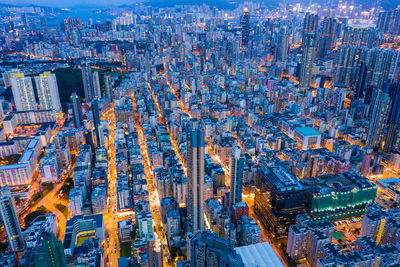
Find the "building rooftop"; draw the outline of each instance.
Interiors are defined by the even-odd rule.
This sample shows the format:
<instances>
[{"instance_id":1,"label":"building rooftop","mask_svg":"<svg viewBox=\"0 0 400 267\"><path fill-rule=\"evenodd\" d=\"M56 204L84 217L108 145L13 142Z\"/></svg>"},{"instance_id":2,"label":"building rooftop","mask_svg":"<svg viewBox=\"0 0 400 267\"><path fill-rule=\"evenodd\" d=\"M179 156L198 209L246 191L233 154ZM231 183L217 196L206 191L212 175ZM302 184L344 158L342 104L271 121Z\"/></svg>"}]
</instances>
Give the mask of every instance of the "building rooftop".
<instances>
[{"instance_id":1,"label":"building rooftop","mask_svg":"<svg viewBox=\"0 0 400 267\"><path fill-rule=\"evenodd\" d=\"M322 135L319 132L310 127L298 127L300 128L296 128L296 131L303 135L304 136L311 136Z\"/></svg>"},{"instance_id":2,"label":"building rooftop","mask_svg":"<svg viewBox=\"0 0 400 267\"><path fill-rule=\"evenodd\" d=\"M241 257L243 261L245 267L251 267L255 266L260 267L282 267L284 266L271 246L267 241L263 243L259 243L251 245L239 247L236 247L235 250Z\"/></svg>"},{"instance_id":3,"label":"building rooftop","mask_svg":"<svg viewBox=\"0 0 400 267\"><path fill-rule=\"evenodd\" d=\"M301 182L307 189L309 191L314 194L319 194L323 195L330 194L336 192L349 192L353 190L359 190L363 188L371 188L376 187L366 177L359 175L354 175L351 173L342 173L344 174L332 175L330 174L317 177L318 178L306 178L301 180Z\"/></svg>"},{"instance_id":4,"label":"building rooftop","mask_svg":"<svg viewBox=\"0 0 400 267\"><path fill-rule=\"evenodd\" d=\"M279 166L269 167L260 167L259 170L260 172L267 181L272 186L279 192L283 192L288 191L286 192L294 191L303 190L304 186L300 183L296 176L295 176L287 171L284 167L277 165Z\"/></svg>"}]
</instances>

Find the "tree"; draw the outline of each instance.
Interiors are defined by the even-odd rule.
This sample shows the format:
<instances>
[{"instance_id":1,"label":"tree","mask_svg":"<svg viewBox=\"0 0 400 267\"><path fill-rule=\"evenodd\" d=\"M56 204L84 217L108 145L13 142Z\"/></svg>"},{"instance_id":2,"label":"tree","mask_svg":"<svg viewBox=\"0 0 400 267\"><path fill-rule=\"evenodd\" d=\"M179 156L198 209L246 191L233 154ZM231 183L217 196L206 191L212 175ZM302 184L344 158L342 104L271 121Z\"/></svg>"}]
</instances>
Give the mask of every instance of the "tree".
<instances>
[{"instance_id":1,"label":"tree","mask_svg":"<svg viewBox=\"0 0 400 267\"><path fill-rule=\"evenodd\" d=\"M5 242L0 242L0 252L2 252L6 251L8 247L8 243L6 239Z\"/></svg>"},{"instance_id":2,"label":"tree","mask_svg":"<svg viewBox=\"0 0 400 267\"><path fill-rule=\"evenodd\" d=\"M28 227L31 223L34 220L38 217L46 214L50 212L43 206L40 206L34 211L26 215L24 219L25 225L25 227Z\"/></svg>"},{"instance_id":3,"label":"tree","mask_svg":"<svg viewBox=\"0 0 400 267\"><path fill-rule=\"evenodd\" d=\"M170 249L171 260L172 259L174 259L177 255L179 248L180 247L173 245L175 246L171 246Z\"/></svg>"},{"instance_id":4,"label":"tree","mask_svg":"<svg viewBox=\"0 0 400 267\"><path fill-rule=\"evenodd\" d=\"M138 230L136 226L135 225L132 231L131 230L130 237L131 237L133 241L137 238L138 232Z\"/></svg>"},{"instance_id":5,"label":"tree","mask_svg":"<svg viewBox=\"0 0 400 267\"><path fill-rule=\"evenodd\" d=\"M63 185L57 193L57 194L62 193L64 199L68 199L70 191L74 188L73 181L74 180L70 177L66 179Z\"/></svg>"},{"instance_id":6,"label":"tree","mask_svg":"<svg viewBox=\"0 0 400 267\"><path fill-rule=\"evenodd\" d=\"M55 75L56 75L59 94L63 110L66 111L67 109L67 104L69 103L72 92L77 92L78 95L83 98L84 97L84 90L82 77L81 70L78 68L69 67L71 68L61 68L54 70Z\"/></svg>"},{"instance_id":7,"label":"tree","mask_svg":"<svg viewBox=\"0 0 400 267\"><path fill-rule=\"evenodd\" d=\"M360 233L360 228L356 228L353 232L357 237Z\"/></svg>"},{"instance_id":8,"label":"tree","mask_svg":"<svg viewBox=\"0 0 400 267\"><path fill-rule=\"evenodd\" d=\"M14 199L15 202L18 206L19 202L20 204L22 200L21 199L19 196L15 196Z\"/></svg>"},{"instance_id":9,"label":"tree","mask_svg":"<svg viewBox=\"0 0 400 267\"><path fill-rule=\"evenodd\" d=\"M296 267L297 265L296 261L292 258L290 257L286 251L284 251L284 254L288 261L288 266L291 267Z\"/></svg>"}]
</instances>

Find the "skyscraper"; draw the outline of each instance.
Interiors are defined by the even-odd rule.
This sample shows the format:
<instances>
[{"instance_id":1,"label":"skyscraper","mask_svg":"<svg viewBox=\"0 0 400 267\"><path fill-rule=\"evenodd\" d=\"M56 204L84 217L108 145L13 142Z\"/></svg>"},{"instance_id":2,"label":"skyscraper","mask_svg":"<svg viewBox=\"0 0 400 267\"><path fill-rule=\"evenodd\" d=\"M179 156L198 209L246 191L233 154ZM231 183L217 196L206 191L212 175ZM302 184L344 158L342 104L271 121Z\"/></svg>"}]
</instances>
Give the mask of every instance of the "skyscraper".
<instances>
[{"instance_id":1,"label":"skyscraper","mask_svg":"<svg viewBox=\"0 0 400 267\"><path fill-rule=\"evenodd\" d=\"M277 59L278 61L282 61L286 59L287 57L289 46L289 35L288 35L286 27L282 27L279 32L278 34L277 47Z\"/></svg>"},{"instance_id":2,"label":"skyscraper","mask_svg":"<svg viewBox=\"0 0 400 267\"><path fill-rule=\"evenodd\" d=\"M382 145L384 145L385 137L385 128L390 108L390 98L387 92L379 92L376 100L374 103L373 109L370 121L367 138L367 146L382 148Z\"/></svg>"},{"instance_id":3,"label":"skyscraper","mask_svg":"<svg viewBox=\"0 0 400 267\"><path fill-rule=\"evenodd\" d=\"M356 84L357 78L361 80L361 71L366 71L367 64L361 65L363 60L367 57L368 52L366 48L362 47L362 48L354 46L343 45L338 48L336 62L336 70L334 80L335 85L347 87L347 86L352 87ZM364 85L367 81L359 81L363 83L360 86ZM367 79L367 77L364 78Z\"/></svg>"},{"instance_id":4,"label":"skyscraper","mask_svg":"<svg viewBox=\"0 0 400 267\"><path fill-rule=\"evenodd\" d=\"M85 98L86 98L86 102L90 102L95 96L95 87L93 73L92 73L90 65L86 64L81 67L82 69L82 76L84 88Z\"/></svg>"},{"instance_id":5,"label":"skyscraper","mask_svg":"<svg viewBox=\"0 0 400 267\"><path fill-rule=\"evenodd\" d=\"M75 93L77 92L73 92L71 96L71 105L73 117L73 121L76 128L80 128L83 124L82 115L82 111L81 102L79 96Z\"/></svg>"},{"instance_id":6,"label":"skyscraper","mask_svg":"<svg viewBox=\"0 0 400 267\"><path fill-rule=\"evenodd\" d=\"M303 45L306 44L306 34L313 33L317 33L318 29L318 14L306 13L304 20L303 27L303 36L302 40Z\"/></svg>"},{"instance_id":7,"label":"skyscraper","mask_svg":"<svg viewBox=\"0 0 400 267\"><path fill-rule=\"evenodd\" d=\"M98 73L97 71L93 73L93 77L94 93L94 97L101 98L101 92L99 76L99 71Z\"/></svg>"},{"instance_id":8,"label":"skyscraper","mask_svg":"<svg viewBox=\"0 0 400 267\"><path fill-rule=\"evenodd\" d=\"M199 232L189 239L189 243L188 248L192 267L215 266L222 266L239 267L244 266L243 261L240 255L236 253L231 244L226 240L222 238L208 230L209 231L205 231Z\"/></svg>"},{"instance_id":9,"label":"skyscraper","mask_svg":"<svg viewBox=\"0 0 400 267\"><path fill-rule=\"evenodd\" d=\"M242 192L243 174L244 162L244 158L241 152L241 149L237 146L232 147L232 151L230 159L230 178L231 182L230 189L230 194L229 198L230 202L231 209L233 205L241 201L242 199Z\"/></svg>"},{"instance_id":10,"label":"skyscraper","mask_svg":"<svg viewBox=\"0 0 400 267\"><path fill-rule=\"evenodd\" d=\"M360 47L361 46L365 46L369 48L371 48L374 46L379 46L381 42L380 31L375 28L372 27L368 28L362 28L348 26L344 28L342 40L342 45L352 45Z\"/></svg>"},{"instance_id":11,"label":"skyscraper","mask_svg":"<svg viewBox=\"0 0 400 267\"><path fill-rule=\"evenodd\" d=\"M336 60L336 69L334 83L339 86L356 87L356 98L362 96L367 97L368 93L364 90L370 85L381 89L386 81L395 79L396 73L396 65L400 57L400 52L392 49L369 48L364 46L348 45L343 45L339 47Z\"/></svg>"},{"instance_id":12,"label":"skyscraper","mask_svg":"<svg viewBox=\"0 0 400 267\"><path fill-rule=\"evenodd\" d=\"M38 94L39 102L41 109L54 109L57 111L61 111L61 106L58 89L56 78L55 74L49 72L45 72L35 77L36 89Z\"/></svg>"},{"instance_id":13,"label":"skyscraper","mask_svg":"<svg viewBox=\"0 0 400 267\"><path fill-rule=\"evenodd\" d=\"M17 111L37 110L37 105L31 79L30 77L25 77L23 73L12 73L11 84L13 96Z\"/></svg>"},{"instance_id":14,"label":"skyscraper","mask_svg":"<svg viewBox=\"0 0 400 267\"><path fill-rule=\"evenodd\" d=\"M303 51L301 63L300 68L300 77L299 81L301 87L306 87L310 86L312 75L313 66L315 57L316 41L316 35L314 34L306 33L303 47Z\"/></svg>"},{"instance_id":15,"label":"skyscraper","mask_svg":"<svg viewBox=\"0 0 400 267\"><path fill-rule=\"evenodd\" d=\"M99 125L100 125L100 116L99 109L98 100L99 99L95 98L94 99L91 106L92 111L93 115L93 119L95 127Z\"/></svg>"},{"instance_id":16,"label":"skyscraper","mask_svg":"<svg viewBox=\"0 0 400 267\"><path fill-rule=\"evenodd\" d=\"M54 234L45 232L40 238L40 244L35 248L35 265L43 267L53 267L66 266L66 259L62 242L55 238Z\"/></svg>"},{"instance_id":17,"label":"skyscraper","mask_svg":"<svg viewBox=\"0 0 400 267\"><path fill-rule=\"evenodd\" d=\"M248 9L246 7L243 11L243 14L241 20L241 35L242 33L241 40L242 40L241 45L242 48L247 47L249 42L250 28L250 14Z\"/></svg>"},{"instance_id":18,"label":"skyscraper","mask_svg":"<svg viewBox=\"0 0 400 267\"><path fill-rule=\"evenodd\" d=\"M384 146L384 151L389 153L390 152L396 151L400 149L400 82L395 83L391 83L387 85L389 96L391 99L391 107L388 115L387 128L386 138Z\"/></svg>"},{"instance_id":19,"label":"skyscraper","mask_svg":"<svg viewBox=\"0 0 400 267\"><path fill-rule=\"evenodd\" d=\"M332 49L335 48L336 44L337 26L338 23L337 23L336 19L332 18L327 18L327 17L323 20L322 35L323 36L327 36L328 38L328 49Z\"/></svg>"},{"instance_id":20,"label":"skyscraper","mask_svg":"<svg viewBox=\"0 0 400 267\"><path fill-rule=\"evenodd\" d=\"M98 100L97 98L94 98L92 102L91 108L93 116L93 120L96 134L96 138L98 141L98 145L101 146L104 144L104 140L102 128L100 124L100 113L99 109Z\"/></svg>"},{"instance_id":21,"label":"skyscraper","mask_svg":"<svg viewBox=\"0 0 400 267\"><path fill-rule=\"evenodd\" d=\"M396 73L398 61L400 60L400 52L392 49L382 49L375 47L370 50L370 58L374 59L369 61L373 68L373 73L371 79L371 85L375 86L381 89L388 80L392 80L396 78Z\"/></svg>"},{"instance_id":22,"label":"skyscraper","mask_svg":"<svg viewBox=\"0 0 400 267\"><path fill-rule=\"evenodd\" d=\"M389 10L379 13L378 18L377 24L377 28L383 32L383 33L396 34L400 34L400 26L399 28L400 22L400 9L398 8L393 10Z\"/></svg>"},{"instance_id":23,"label":"skyscraper","mask_svg":"<svg viewBox=\"0 0 400 267\"><path fill-rule=\"evenodd\" d=\"M104 78L105 86L105 90L106 96L111 102L113 99L113 94L112 81L111 76L107 75L105 75Z\"/></svg>"},{"instance_id":24,"label":"skyscraper","mask_svg":"<svg viewBox=\"0 0 400 267\"><path fill-rule=\"evenodd\" d=\"M7 237L9 245L9 249L12 251L23 251L25 248L25 242L23 238L22 234L15 208L14 202L9 188L7 184L6 186L2 187L1 191L0 200L0 215L3 222Z\"/></svg>"},{"instance_id":25,"label":"skyscraper","mask_svg":"<svg viewBox=\"0 0 400 267\"><path fill-rule=\"evenodd\" d=\"M205 150L204 131L201 126L199 121L196 119L192 119L187 134L187 152L188 196L187 194L188 231L195 233L204 230L204 156Z\"/></svg>"},{"instance_id":26,"label":"skyscraper","mask_svg":"<svg viewBox=\"0 0 400 267\"><path fill-rule=\"evenodd\" d=\"M358 66L357 71L354 94L353 98L356 100L362 98L364 98L364 101L367 96L367 84L368 72L368 68L365 62L361 62L359 68Z\"/></svg>"}]
</instances>

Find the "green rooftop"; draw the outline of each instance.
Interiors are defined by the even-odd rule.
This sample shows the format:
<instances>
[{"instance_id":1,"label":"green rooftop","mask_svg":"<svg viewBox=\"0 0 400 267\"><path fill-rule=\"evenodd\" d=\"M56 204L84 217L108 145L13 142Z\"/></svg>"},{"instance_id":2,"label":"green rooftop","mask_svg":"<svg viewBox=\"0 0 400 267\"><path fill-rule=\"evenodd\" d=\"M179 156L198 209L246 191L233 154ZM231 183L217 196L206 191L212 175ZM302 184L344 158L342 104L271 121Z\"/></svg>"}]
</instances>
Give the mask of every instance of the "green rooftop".
<instances>
[{"instance_id":1,"label":"green rooftop","mask_svg":"<svg viewBox=\"0 0 400 267\"><path fill-rule=\"evenodd\" d=\"M335 232L333 235L334 239L336 239L338 241L344 239L343 235L339 232Z\"/></svg>"}]
</instances>

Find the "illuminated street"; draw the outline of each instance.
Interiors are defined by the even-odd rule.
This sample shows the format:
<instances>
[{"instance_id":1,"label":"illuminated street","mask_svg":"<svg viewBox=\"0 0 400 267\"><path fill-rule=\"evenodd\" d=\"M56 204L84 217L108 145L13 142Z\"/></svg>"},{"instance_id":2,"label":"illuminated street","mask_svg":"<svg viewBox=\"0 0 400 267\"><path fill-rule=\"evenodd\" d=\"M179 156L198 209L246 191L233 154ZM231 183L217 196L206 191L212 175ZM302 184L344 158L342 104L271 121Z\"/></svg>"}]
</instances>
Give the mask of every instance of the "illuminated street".
<instances>
[{"instance_id":1,"label":"illuminated street","mask_svg":"<svg viewBox=\"0 0 400 267\"><path fill-rule=\"evenodd\" d=\"M119 249L118 228L117 203L116 186L117 172L116 174L115 159L114 136L114 130L116 126L115 118L114 113L114 109L112 106L106 113L102 115L102 119L106 119L109 124L109 137L108 160L108 180L109 184L108 191L108 200L107 211L104 215L104 220L106 228L107 236L106 240L104 243L105 260L108 258L108 266L117 266L120 251Z\"/></svg>"},{"instance_id":2,"label":"illuminated street","mask_svg":"<svg viewBox=\"0 0 400 267\"><path fill-rule=\"evenodd\" d=\"M168 262L169 257L169 251L167 247L168 246L165 232L161 217L160 202L156 188L152 172L150 166L150 162L148 154L146 142L142 127L140 121L136 103L136 99L134 94L131 95L133 101L132 101L135 113L135 122L139 138L139 144L141 149L141 153L143 158L143 165L144 165L147 183L147 187L149 192L150 210L151 210L153 221L153 225L156 231L155 233L156 242L155 240L156 247L156 251L161 251L159 245L161 242L162 247L164 266L170 266Z\"/></svg>"}]
</instances>

